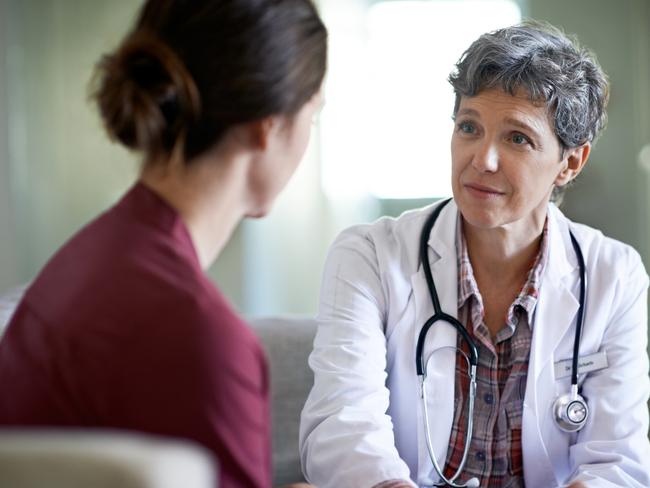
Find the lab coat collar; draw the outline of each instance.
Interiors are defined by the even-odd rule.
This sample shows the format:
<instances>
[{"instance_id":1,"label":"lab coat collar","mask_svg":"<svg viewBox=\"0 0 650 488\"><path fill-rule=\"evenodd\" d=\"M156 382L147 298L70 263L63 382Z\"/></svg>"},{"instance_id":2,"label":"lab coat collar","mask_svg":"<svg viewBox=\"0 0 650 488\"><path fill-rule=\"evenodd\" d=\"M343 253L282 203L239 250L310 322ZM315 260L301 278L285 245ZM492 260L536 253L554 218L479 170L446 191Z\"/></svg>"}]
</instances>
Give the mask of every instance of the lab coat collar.
<instances>
[{"instance_id":1,"label":"lab coat collar","mask_svg":"<svg viewBox=\"0 0 650 488\"><path fill-rule=\"evenodd\" d=\"M441 212L429 237L428 244L435 254L431 259L432 267L436 266L436 260L441 259L446 262L449 259L456 260L456 236L457 220L459 215L458 208L453 198ZM434 209L436 205L431 207L431 213Z\"/></svg>"},{"instance_id":2,"label":"lab coat collar","mask_svg":"<svg viewBox=\"0 0 650 488\"><path fill-rule=\"evenodd\" d=\"M533 339L529 372L537 380L543 368L548 366L552 362L553 354L560 342L565 336L574 319L579 307L578 291L579 273L577 257L571 243L568 221L558 209L552 203L549 207L549 260L540 285L540 296L533 323Z\"/></svg>"},{"instance_id":3,"label":"lab coat collar","mask_svg":"<svg viewBox=\"0 0 650 488\"><path fill-rule=\"evenodd\" d=\"M548 227L549 249L549 258L544 276L556 285L560 283L569 275L573 274L578 267L578 261L571 243L568 221L559 209L553 204L549 204L548 209Z\"/></svg>"}]
</instances>

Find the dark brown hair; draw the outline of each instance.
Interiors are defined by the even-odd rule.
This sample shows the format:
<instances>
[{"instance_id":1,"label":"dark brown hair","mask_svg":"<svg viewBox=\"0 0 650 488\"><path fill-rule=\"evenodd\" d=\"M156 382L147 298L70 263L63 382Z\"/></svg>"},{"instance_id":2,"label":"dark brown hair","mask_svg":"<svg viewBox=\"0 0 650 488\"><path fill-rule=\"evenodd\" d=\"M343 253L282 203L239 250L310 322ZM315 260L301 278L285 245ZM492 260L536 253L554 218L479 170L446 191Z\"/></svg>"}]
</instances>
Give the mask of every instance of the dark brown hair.
<instances>
[{"instance_id":1,"label":"dark brown hair","mask_svg":"<svg viewBox=\"0 0 650 488\"><path fill-rule=\"evenodd\" d=\"M109 135L131 149L143 151L148 159L169 153L181 142L185 160L189 161L216 144L227 129L235 125L274 115L293 115L320 89L325 72L327 32L311 0L148 0L143 7L135 26L114 53L104 56L97 66L93 95Z\"/></svg>"}]
</instances>

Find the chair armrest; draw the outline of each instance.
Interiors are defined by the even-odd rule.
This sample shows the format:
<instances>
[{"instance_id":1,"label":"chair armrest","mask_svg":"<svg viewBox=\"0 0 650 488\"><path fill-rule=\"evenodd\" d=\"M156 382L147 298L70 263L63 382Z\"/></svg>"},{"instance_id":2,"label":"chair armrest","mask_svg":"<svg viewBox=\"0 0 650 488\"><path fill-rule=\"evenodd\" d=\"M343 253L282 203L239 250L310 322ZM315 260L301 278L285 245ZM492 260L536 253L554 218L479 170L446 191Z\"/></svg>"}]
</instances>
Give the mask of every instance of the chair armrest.
<instances>
[{"instance_id":1,"label":"chair armrest","mask_svg":"<svg viewBox=\"0 0 650 488\"><path fill-rule=\"evenodd\" d=\"M28 488L115 488L176 488L180 486L187 488L213 488L217 486L216 467L212 456L204 449L189 442L123 431L99 430L61 430L0 428L0 486Z\"/></svg>"}]
</instances>

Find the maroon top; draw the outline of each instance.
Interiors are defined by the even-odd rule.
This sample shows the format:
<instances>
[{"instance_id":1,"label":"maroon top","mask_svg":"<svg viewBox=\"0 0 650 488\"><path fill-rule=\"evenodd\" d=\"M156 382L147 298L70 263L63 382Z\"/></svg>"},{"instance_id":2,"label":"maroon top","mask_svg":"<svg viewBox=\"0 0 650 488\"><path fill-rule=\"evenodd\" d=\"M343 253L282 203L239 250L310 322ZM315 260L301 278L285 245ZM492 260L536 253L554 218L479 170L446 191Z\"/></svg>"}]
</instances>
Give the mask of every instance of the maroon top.
<instances>
[{"instance_id":1,"label":"maroon top","mask_svg":"<svg viewBox=\"0 0 650 488\"><path fill-rule=\"evenodd\" d=\"M265 356L257 338L203 273L186 227L173 209L147 187L138 183L113 207L83 229L56 253L25 294L0 344L0 425L30 425L120 428L191 439L209 448L219 461L220 487L270 487L271 481L268 371Z\"/></svg>"}]
</instances>

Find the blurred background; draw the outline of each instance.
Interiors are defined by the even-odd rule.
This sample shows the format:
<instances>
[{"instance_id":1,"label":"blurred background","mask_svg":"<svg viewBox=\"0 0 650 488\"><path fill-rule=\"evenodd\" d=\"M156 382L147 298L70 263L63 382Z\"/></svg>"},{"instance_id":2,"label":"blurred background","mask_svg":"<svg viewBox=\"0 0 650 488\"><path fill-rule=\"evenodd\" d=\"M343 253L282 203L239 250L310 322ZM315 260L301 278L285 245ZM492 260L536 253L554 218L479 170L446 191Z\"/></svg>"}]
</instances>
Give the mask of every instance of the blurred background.
<instances>
[{"instance_id":1,"label":"blurred background","mask_svg":"<svg viewBox=\"0 0 650 488\"><path fill-rule=\"evenodd\" d=\"M224 253L208 272L239 310L248 315L316 313L321 272L328 246L339 231L354 223L371 221L383 214L394 215L450 194L449 147L453 93L445 80L460 54L478 34L528 18L546 20L574 34L595 52L612 82L608 129L597 143L585 171L567 195L562 209L573 219L600 228L606 234L635 246L650 266L650 0L318 0L318 4L330 32L330 66L325 88L326 101L305 159L268 218L241 224ZM107 140L88 96L88 84L99 56L115 47L130 25L141 3L137 0L0 0L0 294L32 279L49 257L70 235L119 198L137 177L139 161L136 157Z\"/></svg>"}]
</instances>

